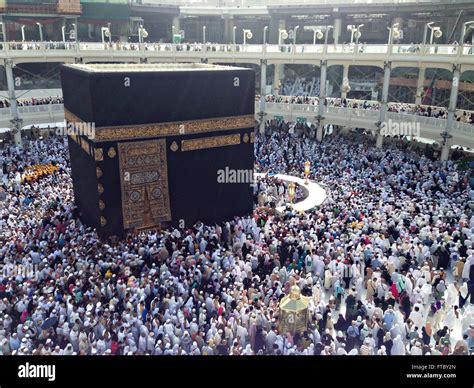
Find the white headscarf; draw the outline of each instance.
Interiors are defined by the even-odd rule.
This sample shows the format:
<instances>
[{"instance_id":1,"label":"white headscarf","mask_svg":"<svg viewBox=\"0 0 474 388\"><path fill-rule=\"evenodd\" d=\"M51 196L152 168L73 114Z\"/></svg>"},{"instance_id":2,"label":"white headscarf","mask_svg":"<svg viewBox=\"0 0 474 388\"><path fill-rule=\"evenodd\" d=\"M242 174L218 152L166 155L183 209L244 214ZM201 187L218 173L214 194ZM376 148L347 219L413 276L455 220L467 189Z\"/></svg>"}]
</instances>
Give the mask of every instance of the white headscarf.
<instances>
[{"instance_id":1,"label":"white headscarf","mask_svg":"<svg viewBox=\"0 0 474 388\"><path fill-rule=\"evenodd\" d=\"M456 287L455 288L454 284L450 283L447 288L446 295L446 301L448 305L456 305L457 303L457 297L458 293Z\"/></svg>"},{"instance_id":2,"label":"white headscarf","mask_svg":"<svg viewBox=\"0 0 474 388\"><path fill-rule=\"evenodd\" d=\"M391 351L391 355L405 355L406 353L405 347L400 334L398 334L393 341L393 345Z\"/></svg>"}]
</instances>

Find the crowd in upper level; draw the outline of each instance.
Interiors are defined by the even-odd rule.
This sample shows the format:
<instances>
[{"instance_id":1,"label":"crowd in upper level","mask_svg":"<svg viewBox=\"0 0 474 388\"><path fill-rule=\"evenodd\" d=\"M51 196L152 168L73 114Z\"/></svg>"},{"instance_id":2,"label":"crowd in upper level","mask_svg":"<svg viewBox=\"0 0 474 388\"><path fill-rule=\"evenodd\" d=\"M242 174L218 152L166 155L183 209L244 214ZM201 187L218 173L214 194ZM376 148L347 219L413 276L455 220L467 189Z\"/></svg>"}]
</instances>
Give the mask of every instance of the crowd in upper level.
<instances>
[{"instance_id":1,"label":"crowd in upper level","mask_svg":"<svg viewBox=\"0 0 474 388\"><path fill-rule=\"evenodd\" d=\"M441 107L395 102L388 102L386 111L404 114L410 114L443 119L447 118L448 112L445 107ZM379 111L381 104L378 102L337 98L326 98L324 102L325 106L372 110ZM294 104L300 104L319 105L319 97L297 96L267 95L264 100L268 102ZM460 122L474 124L474 112L466 110L456 110L455 119ZM260 96L256 95L256 101L259 101Z\"/></svg>"},{"instance_id":2,"label":"crowd in upper level","mask_svg":"<svg viewBox=\"0 0 474 388\"><path fill-rule=\"evenodd\" d=\"M18 106L33 106L38 105L59 104L63 104L63 96L48 96L50 97L34 98L18 98L16 101ZM0 99L0 108L6 108L10 107L10 103L8 99Z\"/></svg>"}]
</instances>

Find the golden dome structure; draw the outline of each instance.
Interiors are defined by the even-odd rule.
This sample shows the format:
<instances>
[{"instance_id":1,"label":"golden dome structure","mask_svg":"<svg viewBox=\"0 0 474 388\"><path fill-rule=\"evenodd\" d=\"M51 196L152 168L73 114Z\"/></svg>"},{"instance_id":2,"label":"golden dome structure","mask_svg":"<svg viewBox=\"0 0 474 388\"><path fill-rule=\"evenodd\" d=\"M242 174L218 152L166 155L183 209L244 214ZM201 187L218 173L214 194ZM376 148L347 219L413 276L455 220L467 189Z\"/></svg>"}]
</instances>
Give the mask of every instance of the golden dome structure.
<instances>
[{"instance_id":1,"label":"golden dome structure","mask_svg":"<svg viewBox=\"0 0 474 388\"><path fill-rule=\"evenodd\" d=\"M301 333L306 330L309 317L308 306L309 298L301 295L301 289L295 285L291 287L289 295L285 296L280 302L279 311L279 331L283 334L289 332L293 335L298 332Z\"/></svg>"}]
</instances>

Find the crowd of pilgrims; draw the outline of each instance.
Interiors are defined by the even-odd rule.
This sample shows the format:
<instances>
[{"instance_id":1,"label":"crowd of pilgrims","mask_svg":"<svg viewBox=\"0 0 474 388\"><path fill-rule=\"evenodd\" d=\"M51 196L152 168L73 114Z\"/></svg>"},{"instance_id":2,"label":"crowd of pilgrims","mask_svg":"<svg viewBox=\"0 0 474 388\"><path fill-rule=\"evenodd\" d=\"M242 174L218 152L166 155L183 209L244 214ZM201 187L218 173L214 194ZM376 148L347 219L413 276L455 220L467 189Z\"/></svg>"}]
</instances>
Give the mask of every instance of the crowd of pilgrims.
<instances>
[{"instance_id":1,"label":"crowd of pilgrims","mask_svg":"<svg viewBox=\"0 0 474 388\"><path fill-rule=\"evenodd\" d=\"M455 162L436 163L410 150L400 141L386 141L383 149L377 149L372 138L338 133L319 142L302 134L289 134L276 125L264 135L255 136L256 171L302 176L306 159L312 161L311 178L327 189L327 199L319 208L296 214L289 206L281 215L257 209L254 214L217 225L197 225L126 236L123 240L99 241L96 232L82 223L74 203L66 140L58 137L26 142L23 148L7 147L1 150L0 255L3 267L0 276L0 354L9 355L342 355L469 354L474 346L474 270L472 193L467 172L459 170ZM309 300L308 330L294 334L279 331L279 301L296 285ZM29 165L54 165L58 168L32 181L18 179Z\"/></svg>"},{"instance_id":2,"label":"crowd of pilgrims","mask_svg":"<svg viewBox=\"0 0 474 388\"><path fill-rule=\"evenodd\" d=\"M262 177L257 177L256 184L254 190L256 198L255 202L258 207L266 207L271 209L288 204L289 200L289 186L288 182L282 180L275 176L274 176L268 174ZM298 202L304 199L306 195L299 185L296 185L293 202Z\"/></svg>"}]
</instances>

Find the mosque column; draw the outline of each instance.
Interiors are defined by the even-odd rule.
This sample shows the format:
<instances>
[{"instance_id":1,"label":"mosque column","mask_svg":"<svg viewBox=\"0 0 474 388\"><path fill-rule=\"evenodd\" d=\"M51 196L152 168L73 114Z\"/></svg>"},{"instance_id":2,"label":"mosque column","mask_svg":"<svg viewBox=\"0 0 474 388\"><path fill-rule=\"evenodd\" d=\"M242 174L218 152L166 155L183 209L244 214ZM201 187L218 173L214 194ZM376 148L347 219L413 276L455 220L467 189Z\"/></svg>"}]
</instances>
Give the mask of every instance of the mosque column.
<instances>
[{"instance_id":1,"label":"mosque column","mask_svg":"<svg viewBox=\"0 0 474 388\"><path fill-rule=\"evenodd\" d=\"M451 141L452 135L449 133L452 131L455 118L457 103L458 92L460 75L460 65L453 65L453 73L448 111L448 118L447 116L445 131L441 135L443 138L443 144L441 152L441 161L445 161L449 159L449 153L451 145Z\"/></svg>"},{"instance_id":2,"label":"mosque column","mask_svg":"<svg viewBox=\"0 0 474 388\"><path fill-rule=\"evenodd\" d=\"M326 96L326 90L327 68L327 60L321 60L320 65L320 91L318 107L318 115L316 116L317 124L317 128L316 139L321 142L323 138L323 134L324 128L323 130L324 122L323 124L324 116L323 118L324 110L324 103Z\"/></svg>"},{"instance_id":3,"label":"mosque column","mask_svg":"<svg viewBox=\"0 0 474 388\"><path fill-rule=\"evenodd\" d=\"M347 81L347 84L349 84L349 66L348 64L344 64L343 67L342 84L340 85L344 85ZM347 90L343 90L345 89L342 87L341 88L341 99L343 99L347 98Z\"/></svg>"},{"instance_id":4,"label":"mosque column","mask_svg":"<svg viewBox=\"0 0 474 388\"><path fill-rule=\"evenodd\" d=\"M379 122L377 123L378 129L376 141L376 148L382 148L383 143L383 139L382 130L386 125L386 118L388 98L391 70L391 62L384 62L384 74L382 92L380 113L379 116Z\"/></svg>"},{"instance_id":5,"label":"mosque column","mask_svg":"<svg viewBox=\"0 0 474 388\"><path fill-rule=\"evenodd\" d=\"M424 67L420 67L417 81L416 90L415 104L419 105L422 103L423 97L424 88L425 74L426 68Z\"/></svg>"},{"instance_id":6,"label":"mosque column","mask_svg":"<svg viewBox=\"0 0 474 388\"><path fill-rule=\"evenodd\" d=\"M281 79L285 78L284 77L284 64L275 64L274 67L273 91L273 92L276 96L281 94L281 88L282 84Z\"/></svg>"},{"instance_id":7,"label":"mosque column","mask_svg":"<svg viewBox=\"0 0 474 388\"><path fill-rule=\"evenodd\" d=\"M259 130L261 134L265 134L265 124L266 122L265 115L266 117L265 108L266 82L267 59L263 59L260 61L261 75L260 100L260 113L259 111L260 121Z\"/></svg>"},{"instance_id":8,"label":"mosque column","mask_svg":"<svg viewBox=\"0 0 474 388\"><path fill-rule=\"evenodd\" d=\"M392 25L397 23L399 24L398 27L401 31L403 28L403 18L398 16L399 17L394 17L392 21Z\"/></svg>"},{"instance_id":9,"label":"mosque column","mask_svg":"<svg viewBox=\"0 0 474 388\"><path fill-rule=\"evenodd\" d=\"M339 44L340 38L341 40L342 22L342 18L339 16L334 19L333 36L334 44Z\"/></svg>"},{"instance_id":10,"label":"mosque column","mask_svg":"<svg viewBox=\"0 0 474 388\"><path fill-rule=\"evenodd\" d=\"M74 39L76 43L79 41L78 31L79 19L77 16L75 19L74 17Z\"/></svg>"},{"instance_id":11,"label":"mosque column","mask_svg":"<svg viewBox=\"0 0 474 388\"><path fill-rule=\"evenodd\" d=\"M269 23L269 27L268 36L267 40L269 44L277 44L278 42L278 38L279 30L278 32L279 26L279 22L277 18L271 17Z\"/></svg>"},{"instance_id":12,"label":"mosque column","mask_svg":"<svg viewBox=\"0 0 474 388\"><path fill-rule=\"evenodd\" d=\"M404 32L403 29L403 23L404 19L401 17L394 17L392 20L392 25L397 24L398 22L398 24L397 28L402 31ZM403 39L401 39L397 40L393 39L393 43L396 44L396 43L400 43Z\"/></svg>"},{"instance_id":13,"label":"mosque column","mask_svg":"<svg viewBox=\"0 0 474 388\"><path fill-rule=\"evenodd\" d=\"M224 18L224 42L228 44L233 43L233 33L234 25L235 25L233 16L226 15Z\"/></svg>"},{"instance_id":14,"label":"mosque column","mask_svg":"<svg viewBox=\"0 0 474 388\"><path fill-rule=\"evenodd\" d=\"M89 23L88 24L88 38L90 39L94 39L95 28L93 24ZM99 38L100 40L100 35Z\"/></svg>"},{"instance_id":15,"label":"mosque column","mask_svg":"<svg viewBox=\"0 0 474 388\"><path fill-rule=\"evenodd\" d=\"M280 19L278 23L278 43L281 43L279 42L280 36L279 31L281 30L285 30L286 28L286 19ZM283 45L283 42L282 43Z\"/></svg>"},{"instance_id":16,"label":"mosque column","mask_svg":"<svg viewBox=\"0 0 474 388\"><path fill-rule=\"evenodd\" d=\"M15 89L13 74L13 61L10 59L6 59L5 62L6 79L7 79L8 94L12 119L10 121L12 125L12 131L14 135L14 140L16 145L21 147L22 145L21 133L22 123L23 120L19 118L18 109L16 100Z\"/></svg>"},{"instance_id":17,"label":"mosque column","mask_svg":"<svg viewBox=\"0 0 474 388\"><path fill-rule=\"evenodd\" d=\"M178 34L181 28L180 25L180 17L178 16L174 16L172 20L172 30L174 34ZM174 36L172 36L171 39L172 42L174 42Z\"/></svg>"},{"instance_id":18,"label":"mosque column","mask_svg":"<svg viewBox=\"0 0 474 388\"><path fill-rule=\"evenodd\" d=\"M278 92L274 94L280 94L281 79L285 78L284 77L284 64L275 64L274 67L274 80L273 87L274 91ZM280 35L279 31L282 30L286 29L286 19L282 19L279 21L278 28L278 44L279 42Z\"/></svg>"}]
</instances>

